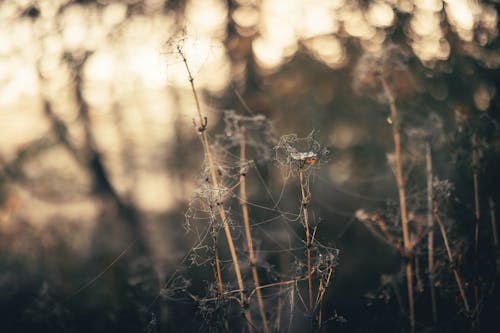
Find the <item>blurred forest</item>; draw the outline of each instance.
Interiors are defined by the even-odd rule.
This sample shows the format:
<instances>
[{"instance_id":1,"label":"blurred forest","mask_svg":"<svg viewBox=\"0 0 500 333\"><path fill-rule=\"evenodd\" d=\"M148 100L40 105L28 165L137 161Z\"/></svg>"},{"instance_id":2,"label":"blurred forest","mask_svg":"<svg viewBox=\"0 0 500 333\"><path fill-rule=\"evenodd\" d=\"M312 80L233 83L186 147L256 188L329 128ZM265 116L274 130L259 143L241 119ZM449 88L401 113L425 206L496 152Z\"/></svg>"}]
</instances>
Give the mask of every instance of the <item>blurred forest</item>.
<instances>
[{"instance_id":1,"label":"blurred forest","mask_svg":"<svg viewBox=\"0 0 500 333\"><path fill-rule=\"evenodd\" d=\"M497 332L500 325L500 252L498 234L500 124L498 86L500 81L499 2L468 0L74 0L5 0L0 3L0 315L2 332L161 332L252 331L247 315L253 315L255 331L428 332ZM214 286L220 259L225 290L238 291L228 238L232 232L246 287L239 300L220 299L222 286ZM266 312L255 302L245 308L244 299L254 294L253 266L266 285L305 275L297 290L287 285L262 289ZM312 267L299 262L312 252L319 285L314 284L321 310L309 309L299 292ZM246 242L240 207L248 204L256 259ZM239 154L241 128L247 135L248 161ZM208 158L204 137L209 138L217 169ZM217 179L225 186L224 199L212 199L217 195ZM205 234L208 223L220 218L231 216ZM238 192L245 177L248 201ZM200 115L190 82L194 83L201 108Z\"/></svg>"}]
</instances>

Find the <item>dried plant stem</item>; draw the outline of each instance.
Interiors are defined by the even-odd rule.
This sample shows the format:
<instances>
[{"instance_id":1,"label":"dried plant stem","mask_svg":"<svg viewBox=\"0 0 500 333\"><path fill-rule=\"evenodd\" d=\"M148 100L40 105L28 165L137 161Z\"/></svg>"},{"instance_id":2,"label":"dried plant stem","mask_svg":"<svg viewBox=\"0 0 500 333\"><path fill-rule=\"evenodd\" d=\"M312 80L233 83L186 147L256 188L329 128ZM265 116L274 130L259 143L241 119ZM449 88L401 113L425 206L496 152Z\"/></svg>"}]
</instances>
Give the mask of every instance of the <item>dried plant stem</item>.
<instances>
[{"instance_id":1,"label":"dried plant stem","mask_svg":"<svg viewBox=\"0 0 500 333\"><path fill-rule=\"evenodd\" d=\"M500 252L498 240L496 221L495 212L495 205L493 200L490 196L489 198L490 220L492 229L493 239L493 243L494 247L493 251L495 252L496 262L496 269L497 273L500 273Z\"/></svg>"},{"instance_id":2,"label":"dried plant stem","mask_svg":"<svg viewBox=\"0 0 500 333\"><path fill-rule=\"evenodd\" d=\"M299 175L299 179L301 190L301 200L303 212L303 216L306 235L306 247L307 255L308 277L308 284L309 306L309 310L312 311L313 309L313 297L312 278L311 255L311 238L309 225L308 210L307 205L310 199L310 198L306 193L304 179L304 171L300 168Z\"/></svg>"},{"instance_id":3,"label":"dried plant stem","mask_svg":"<svg viewBox=\"0 0 500 333\"><path fill-rule=\"evenodd\" d=\"M217 290L217 295L218 299L222 299L222 295L224 294L224 288L222 283L222 279L220 263L219 255L218 250L218 242L216 237L214 235L213 240L215 256L215 261L213 266L215 282L216 280L218 285ZM227 319L225 315L224 318L224 327L226 331L229 331L229 324Z\"/></svg>"},{"instance_id":4,"label":"dried plant stem","mask_svg":"<svg viewBox=\"0 0 500 333\"><path fill-rule=\"evenodd\" d=\"M400 242L399 242L393 237L388 229L386 224L381 217L377 214L373 216L372 217L373 221L375 222L382 232L384 236L383 238L387 244L391 245L395 250L402 254L404 254L404 252L401 246Z\"/></svg>"},{"instance_id":5,"label":"dried plant stem","mask_svg":"<svg viewBox=\"0 0 500 333\"><path fill-rule=\"evenodd\" d=\"M405 251L405 256L411 256L409 231L408 226L406 200L404 176L402 166L401 141L400 131L400 123L394 97L383 75L380 75L380 79L385 93L388 99L390 107L391 118L393 122L392 128L395 150L395 171L399 197L401 219L402 223L403 239L403 243ZM409 306L410 326L411 332L415 332L415 318L414 299L412 271L412 264L411 260L407 260L406 267L406 273L408 294Z\"/></svg>"},{"instance_id":6,"label":"dried plant stem","mask_svg":"<svg viewBox=\"0 0 500 333\"><path fill-rule=\"evenodd\" d=\"M474 252L475 256L474 271L474 294L476 309L478 312L479 304L479 297L478 274L479 269L478 264L479 260L478 256L479 236L479 229L480 213L478 175L479 164L479 160L477 148L477 136L475 132L471 136L472 154L473 183L474 193ZM475 320L479 320L479 316L477 316ZM479 322L474 325L478 327Z\"/></svg>"},{"instance_id":7,"label":"dried plant stem","mask_svg":"<svg viewBox=\"0 0 500 333\"><path fill-rule=\"evenodd\" d=\"M198 130L202 138L202 142L209 167L212 186L217 189L219 185L216 173L215 166L209 143L208 137L206 132L207 118L202 116L199 100L194 83L194 79L192 75L186 58L180 46L178 46L177 50L180 56L181 56L187 72L191 88L196 105L197 113L199 117L199 125ZM227 220L226 214L222 205L217 205L218 212L222 223L234 267L241 298L242 305L247 301L244 293L244 285L236 251L230 229ZM249 331L253 331L253 327L250 312L246 309L244 312L248 325ZM223 283L220 280L219 284Z\"/></svg>"},{"instance_id":8,"label":"dried plant stem","mask_svg":"<svg viewBox=\"0 0 500 333\"><path fill-rule=\"evenodd\" d=\"M432 155L431 145L429 141L427 141L425 146L426 150L425 154L426 158L427 191L427 217L428 239L428 273L431 297L432 313L433 322L437 323L438 318L437 316L437 312L436 295L434 281L434 229L433 210L434 212L433 203L433 178Z\"/></svg>"},{"instance_id":9,"label":"dried plant stem","mask_svg":"<svg viewBox=\"0 0 500 333\"><path fill-rule=\"evenodd\" d=\"M438 213L437 206L436 202L434 202L434 216L438 224L443 240L451 267L453 271L458 288L464 304L465 309L467 314L470 314L470 309L468 301L463 287L462 280L459 274L454 261L444 226Z\"/></svg>"},{"instance_id":10,"label":"dried plant stem","mask_svg":"<svg viewBox=\"0 0 500 333\"><path fill-rule=\"evenodd\" d=\"M480 218L479 192L478 187L478 176L479 160L477 152L477 137L475 132L471 137L472 149L472 160L473 176L474 198L474 213L475 223L474 230L475 228L474 235L474 242L475 252L477 256L478 248L479 222Z\"/></svg>"},{"instance_id":11,"label":"dried plant stem","mask_svg":"<svg viewBox=\"0 0 500 333\"><path fill-rule=\"evenodd\" d=\"M488 202L489 200L490 218L491 223L493 238L493 244L496 250L497 248L498 250L498 244L499 246L498 239L497 230L495 212L495 205L493 200L490 196Z\"/></svg>"},{"instance_id":12,"label":"dried plant stem","mask_svg":"<svg viewBox=\"0 0 500 333\"><path fill-rule=\"evenodd\" d=\"M332 276L334 271L331 267L328 272L328 274L325 279L323 278L320 279L318 295L317 296L316 304L319 308L318 321L318 330L321 330L322 326L323 316L322 307L323 309L323 302L326 291L331 281Z\"/></svg>"},{"instance_id":13,"label":"dried plant stem","mask_svg":"<svg viewBox=\"0 0 500 333\"><path fill-rule=\"evenodd\" d=\"M247 203L246 180L246 171L244 166L246 162L246 145L245 136L246 132L244 127L241 128L240 147L240 204L242 211L245 233L249 255L249 259L254 283L256 288L260 287L260 284L257 269L257 260L254 252L249 219L249 213ZM257 288L256 292L259 310L262 321L264 332L269 332L264 307L261 290Z\"/></svg>"},{"instance_id":14,"label":"dried plant stem","mask_svg":"<svg viewBox=\"0 0 500 333\"><path fill-rule=\"evenodd\" d=\"M281 283L279 287L279 293L278 291L279 296L278 300L277 313L275 322L274 327L275 327L275 331L278 332L280 331L281 323L281 319L283 303L283 299L282 292L283 286Z\"/></svg>"},{"instance_id":15,"label":"dried plant stem","mask_svg":"<svg viewBox=\"0 0 500 333\"><path fill-rule=\"evenodd\" d=\"M293 284L295 285L299 282L301 282L307 280L307 276L302 276L295 279L277 282L267 284L256 287L249 292L249 297L247 298L251 299L255 293L259 290L276 287L280 287ZM223 296L229 296L233 294L240 293L242 289L232 289L234 290L229 290L224 292ZM204 298L204 300L208 302L211 301L215 301L218 299L214 297L212 298Z\"/></svg>"},{"instance_id":16,"label":"dried plant stem","mask_svg":"<svg viewBox=\"0 0 500 333\"><path fill-rule=\"evenodd\" d=\"M214 276L218 284L218 295L221 296L224 292L224 288L223 288L221 271L220 262L218 251L218 242L216 237L214 237L213 244L214 242L215 262L214 264L215 266Z\"/></svg>"}]
</instances>

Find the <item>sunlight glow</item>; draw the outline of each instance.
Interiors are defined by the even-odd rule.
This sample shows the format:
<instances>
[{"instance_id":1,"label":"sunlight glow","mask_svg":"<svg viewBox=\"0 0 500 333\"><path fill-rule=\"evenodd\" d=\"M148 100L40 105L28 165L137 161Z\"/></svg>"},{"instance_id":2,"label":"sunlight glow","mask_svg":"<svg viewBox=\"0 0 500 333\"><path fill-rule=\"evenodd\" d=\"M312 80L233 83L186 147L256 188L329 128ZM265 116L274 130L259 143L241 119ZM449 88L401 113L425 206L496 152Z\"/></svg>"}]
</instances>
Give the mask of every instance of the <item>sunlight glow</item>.
<instances>
[{"instance_id":1,"label":"sunlight glow","mask_svg":"<svg viewBox=\"0 0 500 333\"><path fill-rule=\"evenodd\" d=\"M329 10L326 3L316 6L306 6L305 8L304 17L301 24L298 25L298 29L301 37L306 39L325 34L337 33L339 29L339 25L335 18Z\"/></svg>"},{"instance_id":2,"label":"sunlight glow","mask_svg":"<svg viewBox=\"0 0 500 333\"><path fill-rule=\"evenodd\" d=\"M376 31L371 25L369 25L365 19L363 14L360 9L354 9L351 11L345 11L345 17L344 28L351 36L360 38L365 39L370 39L375 35Z\"/></svg>"},{"instance_id":3,"label":"sunlight glow","mask_svg":"<svg viewBox=\"0 0 500 333\"><path fill-rule=\"evenodd\" d=\"M228 10L224 1L220 0L190 0L187 5L185 15L190 27L195 31L202 32L205 36L209 36L213 38L223 38L226 33L226 29Z\"/></svg>"},{"instance_id":4,"label":"sunlight glow","mask_svg":"<svg viewBox=\"0 0 500 333\"><path fill-rule=\"evenodd\" d=\"M116 2L112 2L103 9L102 16L102 22L105 28L109 28L121 22L125 19L126 15L127 7L124 3Z\"/></svg>"},{"instance_id":5,"label":"sunlight glow","mask_svg":"<svg viewBox=\"0 0 500 333\"><path fill-rule=\"evenodd\" d=\"M108 81L113 79L115 60L111 54L110 50L101 50L94 54L89 60L86 66L85 70L86 78L90 80L104 81Z\"/></svg>"},{"instance_id":6,"label":"sunlight glow","mask_svg":"<svg viewBox=\"0 0 500 333\"><path fill-rule=\"evenodd\" d=\"M346 60L346 56L344 48L340 40L332 35L326 35L313 38L304 42L308 49L312 51L313 55L327 65L332 68L337 68L343 65Z\"/></svg>"},{"instance_id":7,"label":"sunlight glow","mask_svg":"<svg viewBox=\"0 0 500 333\"><path fill-rule=\"evenodd\" d=\"M376 1L370 5L367 15L368 19L370 23L377 27L387 27L392 25L395 17L394 13L391 7L387 3Z\"/></svg>"},{"instance_id":8,"label":"sunlight glow","mask_svg":"<svg viewBox=\"0 0 500 333\"><path fill-rule=\"evenodd\" d=\"M282 48L278 45L274 44L271 40L265 38L259 37L253 41L252 46L256 61L259 66L267 70L271 70L275 68L280 65L284 57L284 52Z\"/></svg>"},{"instance_id":9,"label":"sunlight glow","mask_svg":"<svg viewBox=\"0 0 500 333\"><path fill-rule=\"evenodd\" d=\"M473 10L472 5L469 1L465 0L453 0L448 2L446 6L446 10L449 18L452 24L457 26L458 28L466 30L470 30L473 28L474 24Z\"/></svg>"},{"instance_id":10,"label":"sunlight glow","mask_svg":"<svg viewBox=\"0 0 500 333\"><path fill-rule=\"evenodd\" d=\"M236 27L239 33L243 36L249 36L254 34L257 30L257 25L259 21L259 13L257 9L251 6L241 6L234 10L232 14L232 18L236 24Z\"/></svg>"}]
</instances>

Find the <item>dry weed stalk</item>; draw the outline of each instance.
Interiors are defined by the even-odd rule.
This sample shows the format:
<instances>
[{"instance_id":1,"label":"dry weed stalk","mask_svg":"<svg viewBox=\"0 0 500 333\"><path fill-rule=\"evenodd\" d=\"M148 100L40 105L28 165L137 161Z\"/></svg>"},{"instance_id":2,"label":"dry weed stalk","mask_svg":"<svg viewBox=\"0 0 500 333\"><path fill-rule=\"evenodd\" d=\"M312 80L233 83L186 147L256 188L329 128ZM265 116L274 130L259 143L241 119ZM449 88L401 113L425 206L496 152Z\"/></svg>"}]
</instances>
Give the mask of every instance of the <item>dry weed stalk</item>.
<instances>
[{"instance_id":1,"label":"dry weed stalk","mask_svg":"<svg viewBox=\"0 0 500 333\"><path fill-rule=\"evenodd\" d=\"M260 283L257 270L257 260L254 252L249 219L249 215L247 203L246 180L246 171L244 166L246 162L246 145L245 136L246 130L242 126L240 134L241 135L240 140L240 204L242 211L245 233L249 255L249 259L254 283L256 288L256 292L260 316L261 316L264 332L269 332L262 296L260 288Z\"/></svg>"},{"instance_id":2,"label":"dry weed stalk","mask_svg":"<svg viewBox=\"0 0 500 333\"><path fill-rule=\"evenodd\" d=\"M299 179L301 190L301 202L303 211L305 231L306 233L306 245L307 257L308 279L308 283L309 309L312 313L313 309L313 296L312 277L311 254L311 248L312 242L309 224L308 210L307 206L310 200L310 196L306 194L305 186L304 181L304 173L303 169L299 169Z\"/></svg>"},{"instance_id":3,"label":"dry weed stalk","mask_svg":"<svg viewBox=\"0 0 500 333\"><path fill-rule=\"evenodd\" d=\"M434 210L433 203L433 178L432 155L431 145L429 140L425 144L426 150L425 154L426 158L427 192L427 217L428 239L428 273L431 297L432 314L434 323L437 323L438 318L437 316L437 312L436 295L434 281L434 225L433 214Z\"/></svg>"},{"instance_id":4,"label":"dry weed stalk","mask_svg":"<svg viewBox=\"0 0 500 333\"><path fill-rule=\"evenodd\" d=\"M443 224L438 212L438 206L436 202L434 202L434 216L438 224L443 240L450 264L450 266L453 271L456 282L459 289L460 294L463 301L467 316L471 314L470 309L466 294L463 286L462 280L457 269L449 244L447 236L446 231Z\"/></svg>"},{"instance_id":5,"label":"dry weed stalk","mask_svg":"<svg viewBox=\"0 0 500 333\"><path fill-rule=\"evenodd\" d=\"M479 256L478 252L479 246L479 230L480 214L479 191L479 178L478 174L479 170L479 161L478 150L477 135L475 131L471 136L472 154L472 163L473 179L474 201L474 254L475 258L474 269L474 282L473 284L476 312L479 313L480 302L479 297ZM475 328L479 328L479 316L476 316L475 321L473 324Z\"/></svg>"},{"instance_id":6,"label":"dry weed stalk","mask_svg":"<svg viewBox=\"0 0 500 333\"><path fill-rule=\"evenodd\" d=\"M490 216L490 220L492 229L493 239L493 243L495 250L497 250L499 245L498 240L497 230L495 212L495 205L493 200L490 196L489 198L489 202Z\"/></svg>"},{"instance_id":7,"label":"dry weed stalk","mask_svg":"<svg viewBox=\"0 0 500 333\"><path fill-rule=\"evenodd\" d=\"M194 78L191 72L188 62L180 45L177 45L177 52L181 57L186 69L192 92L196 105L197 112L199 119L198 125L193 119L193 121L198 127L198 132L202 138L202 142L207 160L210 173L211 183L214 188L219 188L219 182L216 174L216 170L206 130L207 126L207 117L203 117L202 114L198 96L194 83ZM226 237L234 268L241 298L240 302L244 310L244 314L248 325L249 331L253 332L253 326L250 312L245 305L247 301L244 291L245 290L240 268L237 255L232 236L228 223L226 213L221 205L217 205L217 210L221 220ZM217 277L219 286L222 286L221 274L219 264L216 263L217 267Z\"/></svg>"},{"instance_id":8,"label":"dry weed stalk","mask_svg":"<svg viewBox=\"0 0 500 333\"><path fill-rule=\"evenodd\" d=\"M379 75L380 80L385 94L389 102L392 122L392 131L395 149L395 169L399 198L401 219L402 223L403 241L405 256L407 257L411 256L411 252L410 239L408 225L406 199L404 173L403 175L402 163L401 144L400 123L394 97L390 88L386 80L383 75ZM411 332L414 332L415 328L415 319L414 298L412 270L412 261L408 260L406 264L406 274L409 304L410 326Z\"/></svg>"},{"instance_id":9,"label":"dry weed stalk","mask_svg":"<svg viewBox=\"0 0 500 333\"><path fill-rule=\"evenodd\" d=\"M498 240L496 221L495 212L495 205L493 200L490 196L489 198L490 220L492 229L493 239L493 243L496 260L496 270L497 274L500 274L500 250Z\"/></svg>"}]
</instances>

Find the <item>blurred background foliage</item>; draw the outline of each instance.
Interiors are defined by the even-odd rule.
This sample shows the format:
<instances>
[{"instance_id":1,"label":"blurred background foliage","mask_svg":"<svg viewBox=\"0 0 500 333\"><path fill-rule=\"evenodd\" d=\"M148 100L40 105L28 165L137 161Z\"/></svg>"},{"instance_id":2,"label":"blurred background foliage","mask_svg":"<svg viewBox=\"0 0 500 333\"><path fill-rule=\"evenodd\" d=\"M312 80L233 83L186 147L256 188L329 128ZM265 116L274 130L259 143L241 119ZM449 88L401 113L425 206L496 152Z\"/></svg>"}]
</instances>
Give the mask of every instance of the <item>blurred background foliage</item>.
<instances>
[{"instance_id":1,"label":"blurred background foliage","mask_svg":"<svg viewBox=\"0 0 500 333\"><path fill-rule=\"evenodd\" d=\"M374 59L383 59L382 71L391 72L391 84L402 119L409 193L425 190L425 174L422 148L414 134L423 129L435 128L434 159L436 176L455 185L447 213L459 231L456 241L471 242L474 206L471 158L471 135L477 133L480 145L479 182L481 215L480 256L483 263L492 262L489 200L499 203L498 153L500 146L498 123L500 62L497 1L380 0L368 1L321 0L94 0L5 0L0 3L0 308L4 331L158 331L197 330L202 322L193 315L197 308L160 298L161 284L175 272L194 239L183 230L184 217L203 161L203 153L192 122L196 110L185 68L171 44L181 40L208 118L208 133L214 137L221 132L223 111L229 108L243 115L262 114L272 120L274 137L294 132L303 137L316 129L318 140L331 149L330 161L311 179L312 205L319 228L318 238L342 250L333 286L328 292L327 307L345 318L347 323L333 323L346 331L370 331L376 324L388 331L397 331L406 324L390 299L367 300L366 294L388 281L388 275L399 272L398 254L372 236L355 217L356 212L386 210L389 202L397 202L397 190L390 162L393 147L388 106L371 74ZM266 182L278 197L283 181L283 173L273 165L261 169ZM297 187L287 184L281 205L292 211L299 201ZM498 319L499 304L486 298L483 329ZM210 275L196 269L185 274L198 289ZM250 189L251 200L270 205L258 183ZM428 321L430 314L425 313L427 296L423 293L417 300L417 315ZM460 328L460 320L445 327ZM418 220L419 205L411 212ZM272 266L280 259L268 257ZM279 227L271 235L279 239Z\"/></svg>"}]
</instances>

